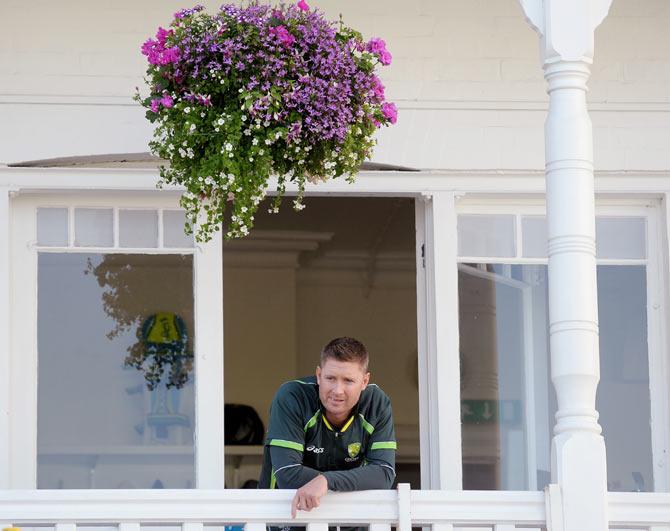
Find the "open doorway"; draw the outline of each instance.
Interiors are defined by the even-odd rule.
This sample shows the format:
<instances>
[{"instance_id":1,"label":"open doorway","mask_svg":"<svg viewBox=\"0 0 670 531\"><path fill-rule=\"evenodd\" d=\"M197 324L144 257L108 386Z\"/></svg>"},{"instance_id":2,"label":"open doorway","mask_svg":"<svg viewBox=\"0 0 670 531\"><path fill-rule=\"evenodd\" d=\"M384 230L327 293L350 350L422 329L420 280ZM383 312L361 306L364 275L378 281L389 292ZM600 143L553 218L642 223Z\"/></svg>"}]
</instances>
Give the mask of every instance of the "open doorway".
<instances>
[{"instance_id":1,"label":"open doorway","mask_svg":"<svg viewBox=\"0 0 670 531\"><path fill-rule=\"evenodd\" d=\"M383 197L308 197L304 211L296 214L287 198L278 214L270 214L262 204L249 238L224 243L224 283L225 403L247 404L255 408L266 427L270 402L279 385L288 380L314 374L320 350L331 338L346 335L362 340L370 352L371 381L378 384L390 397L393 405L398 447L396 468L398 480L420 489L419 437L419 403L417 357L415 209L413 198ZM226 446L226 487L239 488L259 476L262 448L257 446Z\"/></svg>"}]
</instances>

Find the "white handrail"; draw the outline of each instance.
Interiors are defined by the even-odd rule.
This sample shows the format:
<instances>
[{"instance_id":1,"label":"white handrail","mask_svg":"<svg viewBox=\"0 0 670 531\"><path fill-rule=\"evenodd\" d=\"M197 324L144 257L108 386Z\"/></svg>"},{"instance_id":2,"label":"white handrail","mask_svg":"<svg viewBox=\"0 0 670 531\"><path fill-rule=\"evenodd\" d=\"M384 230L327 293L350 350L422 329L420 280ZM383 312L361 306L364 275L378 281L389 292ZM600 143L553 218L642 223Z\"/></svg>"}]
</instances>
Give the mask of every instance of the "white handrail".
<instances>
[{"instance_id":1,"label":"white handrail","mask_svg":"<svg viewBox=\"0 0 670 531\"><path fill-rule=\"evenodd\" d=\"M75 525L108 524L117 525L120 531L139 531L140 524L180 525L184 531L199 531L203 524L221 523L246 524L248 531L264 531L266 523L309 525L313 529L325 529L327 525L368 524L371 531L388 531L391 525L409 531L410 526L432 526L433 531L450 531L456 527L483 526L499 530L526 528L546 528L545 492L475 491L410 491L408 485L401 485L397 491L366 491L351 493L332 493L324 498L320 507L310 512L300 512L294 521L290 517L290 504L294 492L288 490L0 490L0 523L25 525L56 525L59 531L75 531ZM610 527L670 531L670 493L609 493L608 498Z\"/></svg>"}]
</instances>

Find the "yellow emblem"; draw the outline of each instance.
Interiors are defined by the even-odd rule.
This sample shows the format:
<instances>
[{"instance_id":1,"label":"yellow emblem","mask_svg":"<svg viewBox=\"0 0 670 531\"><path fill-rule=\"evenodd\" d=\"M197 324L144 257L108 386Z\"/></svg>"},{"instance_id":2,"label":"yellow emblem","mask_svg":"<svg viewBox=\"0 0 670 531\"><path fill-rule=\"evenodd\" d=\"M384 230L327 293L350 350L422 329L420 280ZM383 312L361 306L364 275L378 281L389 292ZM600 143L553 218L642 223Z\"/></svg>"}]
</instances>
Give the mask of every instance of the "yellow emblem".
<instances>
[{"instance_id":1,"label":"yellow emblem","mask_svg":"<svg viewBox=\"0 0 670 531\"><path fill-rule=\"evenodd\" d=\"M348 445L348 453L351 458L352 458L356 457L359 453L361 448L361 443L359 442L355 442L357 443L352 443Z\"/></svg>"}]
</instances>

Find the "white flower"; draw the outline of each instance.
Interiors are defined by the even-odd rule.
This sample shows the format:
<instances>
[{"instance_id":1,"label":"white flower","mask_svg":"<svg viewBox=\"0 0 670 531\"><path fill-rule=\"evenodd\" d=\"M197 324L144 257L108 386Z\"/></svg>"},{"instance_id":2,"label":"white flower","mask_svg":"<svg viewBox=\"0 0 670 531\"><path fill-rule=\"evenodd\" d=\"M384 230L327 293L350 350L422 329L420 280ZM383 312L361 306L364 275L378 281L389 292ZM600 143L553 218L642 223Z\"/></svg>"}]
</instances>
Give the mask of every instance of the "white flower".
<instances>
[{"instance_id":1,"label":"white flower","mask_svg":"<svg viewBox=\"0 0 670 531\"><path fill-rule=\"evenodd\" d=\"M269 138L265 140L265 144L269 146L270 145L274 142Z\"/></svg>"},{"instance_id":2,"label":"white flower","mask_svg":"<svg viewBox=\"0 0 670 531\"><path fill-rule=\"evenodd\" d=\"M228 158L233 158L234 156L234 155L231 151L228 156L230 157Z\"/></svg>"},{"instance_id":3,"label":"white flower","mask_svg":"<svg viewBox=\"0 0 670 531\"><path fill-rule=\"evenodd\" d=\"M232 144L230 142L226 142L224 146L225 150L231 152L233 148Z\"/></svg>"},{"instance_id":4,"label":"white flower","mask_svg":"<svg viewBox=\"0 0 670 531\"><path fill-rule=\"evenodd\" d=\"M191 111L190 107L187 107L184 109L184 113L188 114L189 112L190 114L190 109Z\"/></svg>"},{"instance_id":5,"label":"white flower","mask_svg":"<svg viewBox=\"0 0 670 531\"><path fill-rule=\"evenodd\" d=\"M192 132L196 130L196 124L190 124L189 131Z\"/></svg>"},{"instance_id":6,"label":"white flower","mask_svg":"<svg viewBox=\"0 0 670 531\"><path fill-rule=\"evenodd\" d=\"M256 146L257 144L258 146L258 140L259 139L256 138L252 139L252 145Z\"/></svg>"},{"instance_id":7,"label":"white flower","mask_svg":"<svg viewBox=\"0 0 670 531\"><path fill-rule=\"evenodd\" d=\"M247 117L246 115L242 115L241 119L244 123L245 121L246 123Z\"/></svg>"},{"instance_id":8,"label":"white flower","mask_svg":"<svg viewBox=\"0 0 670 531\"><path fill-rule=\"evenodd\" d=\"M260 149L258 153L259 153L260 156L264 155L264 150L262 149Z\"/></svg>"},{"instance_id":9,"label":"white flower","mask_svg":"<svg viewBox=\"0 0 670 531\"><path fill-rule=\"evenodd\" d=\"M216 123L219 125L223 125L225 122L225 120L223 118L219 118Z\"/></svg>"},{"instance_id":10,"label":"white flower","mask_svg":"<svg viewBox=\"0 0 670 531\"><path fill-rule=\"evenodd\" d=\"M249 162L253 162L254 160L254 158L253 157L249 157Z\"/></svg>"},{"instance_id":11,"label":"white flower","mask_svg":"<svg viewBox=\"0 0 670 531\"><path fill-rule=\"evenodd\" d=\"M247 207L242 207L241 210L242 213L246 213L248 211Z\"/></svg>"}]
</instances>

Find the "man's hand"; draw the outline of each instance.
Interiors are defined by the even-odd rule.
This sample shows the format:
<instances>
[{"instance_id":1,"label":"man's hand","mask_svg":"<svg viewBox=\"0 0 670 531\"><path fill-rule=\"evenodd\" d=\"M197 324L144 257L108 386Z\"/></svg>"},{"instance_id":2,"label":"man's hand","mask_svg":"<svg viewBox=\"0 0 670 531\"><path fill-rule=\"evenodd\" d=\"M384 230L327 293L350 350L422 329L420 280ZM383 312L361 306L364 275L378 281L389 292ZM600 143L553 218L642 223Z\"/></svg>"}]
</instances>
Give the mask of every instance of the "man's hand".
<instances>
[{"instance_id":1,"label":"man's hand","mask_svg":"<svg viewBox=\"0 0 670 531\"><path fill-rule=\"evenodd\" d=\"M314 508L319 506L321 497L327 493L328 487L327 480L323 475L319 475L297 490L291 506L291 517L295 519L297 510L309 511Z\"/></svg>"}]
</instances>

